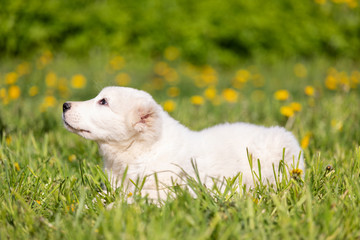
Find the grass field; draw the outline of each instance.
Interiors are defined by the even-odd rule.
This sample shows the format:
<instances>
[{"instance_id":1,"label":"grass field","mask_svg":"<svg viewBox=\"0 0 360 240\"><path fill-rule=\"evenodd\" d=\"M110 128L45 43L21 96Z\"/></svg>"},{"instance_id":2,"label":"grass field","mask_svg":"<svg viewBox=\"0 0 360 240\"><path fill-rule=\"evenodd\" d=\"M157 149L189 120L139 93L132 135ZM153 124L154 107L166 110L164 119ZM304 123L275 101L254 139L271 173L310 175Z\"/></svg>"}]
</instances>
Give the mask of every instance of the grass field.
<instances>
[{"instance_id":1,"label":"grass field","mask_svg":"<svg viewBox=\"0 0 360 240\"><path fill-rule=\"evenodd\" d=\"M360 69L354 64L345 60L334 62L323 60L307 62L291 61L269 65L254 62L245 64L237 69L218 69L214 66L197 67L181 61L176 48L169 47L164 53L164 57L158 61L137 61L122 56L93 53L85 62L46 52L31 61L1 61L0 69L0 239L343 239L360 239L360 123ZM103 183L108 183L102 171L102 161L97 151L97 145L68 132L62 127L61 118L62 103L67 100L83 100L94 97L101 88L108 85L120 85L140 88L149 92L175 118L192 129L197 130L222 122L244 121L268 126L281 124L294 133L303 147L307 167L305 179L284 181L272 188L260 184L251 190L235 189L229 179L229 191L222 193L204 189L201 184L189 180L190 185L197 195L194 199L186 189L174 188L177 197L163 202L160 206L149 204L146 198L135 195L133 204L126 204L126 196L119 191L111 190L107 196L100 197L97 193ZM116 203L116 207L107 210L99 198Z\"/></svg>"}]
</instances>

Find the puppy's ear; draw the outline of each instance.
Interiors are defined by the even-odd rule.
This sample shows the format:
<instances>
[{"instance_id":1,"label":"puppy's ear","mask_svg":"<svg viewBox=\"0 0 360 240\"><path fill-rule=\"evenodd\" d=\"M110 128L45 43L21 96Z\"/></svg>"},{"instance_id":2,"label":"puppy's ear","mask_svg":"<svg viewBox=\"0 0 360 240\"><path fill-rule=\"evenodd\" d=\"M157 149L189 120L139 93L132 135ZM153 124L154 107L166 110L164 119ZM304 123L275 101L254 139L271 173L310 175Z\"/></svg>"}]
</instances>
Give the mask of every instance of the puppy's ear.
<instances>
[{"instance_id":1,"label":"puppy's ear","mask_svg":"<svg viewBox=\"0 0 360 240\"><path fill-rule=\"evenodd\" d=\"M142 102L137 105L136 106L133 113L132 114L132 125L134 129L138 132L143 132L150 128L152 128L155 124L158 117L158 108L157 106L154 102L148 101L144 102Z\"/></svg>"}]
</instances>

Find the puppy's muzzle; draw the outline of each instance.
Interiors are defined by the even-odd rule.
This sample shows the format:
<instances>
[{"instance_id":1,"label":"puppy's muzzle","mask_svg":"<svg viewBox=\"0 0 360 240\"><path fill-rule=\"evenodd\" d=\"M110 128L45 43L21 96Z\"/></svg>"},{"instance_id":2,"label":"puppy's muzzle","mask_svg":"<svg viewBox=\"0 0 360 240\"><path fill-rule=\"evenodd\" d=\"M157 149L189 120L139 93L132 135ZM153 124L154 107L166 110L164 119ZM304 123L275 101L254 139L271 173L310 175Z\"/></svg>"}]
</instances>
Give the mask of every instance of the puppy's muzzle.
<instances>
[{"instance_id":1,"label":"puppy's muzzle","mask_svg":"<svg viewBox=\"0 0 360 240\"><path fill-rule=\"evenodd\" d=\"M71 103L67 103L67 102L63 104L63 113L64 113L70 109L71 107Z\"/></svg>"}]
</instances>

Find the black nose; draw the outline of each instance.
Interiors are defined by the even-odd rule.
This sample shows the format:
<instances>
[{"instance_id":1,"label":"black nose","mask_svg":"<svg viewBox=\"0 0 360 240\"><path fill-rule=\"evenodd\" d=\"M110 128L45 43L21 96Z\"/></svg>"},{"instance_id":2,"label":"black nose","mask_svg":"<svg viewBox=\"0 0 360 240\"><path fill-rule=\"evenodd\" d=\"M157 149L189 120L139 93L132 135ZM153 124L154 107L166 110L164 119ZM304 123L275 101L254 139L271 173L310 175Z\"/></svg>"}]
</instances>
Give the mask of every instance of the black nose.
<instances>
[{"instance_id":1,"label":"black nose","mask_svg":"<svg viewBox=\"0 0 360 240\"><path fill-rule=\"evenodd\" d=\"M64 113L71 108L71 104L66 102L66 103L63 104L63 111Z\"/></svg>"}]
</instances>

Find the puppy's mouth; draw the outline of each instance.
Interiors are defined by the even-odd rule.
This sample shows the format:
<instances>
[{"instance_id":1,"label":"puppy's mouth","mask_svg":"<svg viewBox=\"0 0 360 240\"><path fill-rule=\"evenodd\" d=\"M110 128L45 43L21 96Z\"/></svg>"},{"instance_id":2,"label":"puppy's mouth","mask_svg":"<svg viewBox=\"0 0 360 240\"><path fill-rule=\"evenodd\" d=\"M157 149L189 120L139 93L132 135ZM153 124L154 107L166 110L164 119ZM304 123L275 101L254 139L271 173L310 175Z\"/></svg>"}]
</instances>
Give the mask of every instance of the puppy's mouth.
<instances>
[{"instance_id":1,"label":"puppy's mouth","mask_svg":"<svg viewBox=\"0 0 360 240\"><path fill-rule=\"evenodd\" d=\"M74 132L82 132L91 133L90 131L82 129L76 128L75 128L68 123L64 118L63 121L66 127L70 130Z\"/></svg>"}]
</instances>

